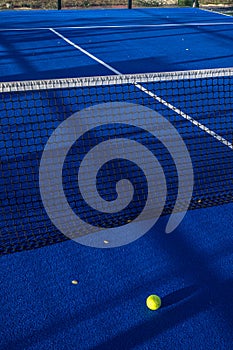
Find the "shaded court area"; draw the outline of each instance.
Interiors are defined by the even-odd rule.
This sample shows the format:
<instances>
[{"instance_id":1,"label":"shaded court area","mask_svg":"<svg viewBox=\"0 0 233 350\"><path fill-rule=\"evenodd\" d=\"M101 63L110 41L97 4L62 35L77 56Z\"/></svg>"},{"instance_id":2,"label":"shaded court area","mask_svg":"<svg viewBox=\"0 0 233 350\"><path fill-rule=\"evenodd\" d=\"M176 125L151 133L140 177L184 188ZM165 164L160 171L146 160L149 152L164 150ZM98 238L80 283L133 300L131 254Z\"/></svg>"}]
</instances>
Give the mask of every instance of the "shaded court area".
<instances>
[{"instance_id":1,"label":"shaded court area","mask_svg":"<svg viewBox=\"0 0 233 350\"><path fill-rule=\"evenodd\" d=\"M120 10L0 12L0 60L1 180L0 282L1 286L0 347L5 350L12 349L164 349L233 349L232 278L233 254L232 218L233 179L232 168L233 74L232 70L233 48L233 18L197 9L148 9ZM105 163L96 174L96 188L104 202L114 202L118 196L116 184L126 178L133 184L134 193L127 207L118 212L101 213L99 208L92 208L81 198L83 193L79 185L79 168L86 155L99 144L123 138L143 145L158 160L165 174L167 189L163 214L147 233L131 243L110 249L112 243L107 230L121 226L127 237L131 222L146 206L149 190L145 174L129 157L138 158L133 151L125 156ZM77 227L74 237L79 243L69 240L54 224L45 209L40 189L40 166L43 152L52 134L75 113L80 117L82 112L108 103L114 107L99 125L93 127L98 115L87 112L81 138L72 143L62 169L62 184L69 205L73 212L89 224L106 229L102 250L89 244L99 233L89 233L90 241L84 239L86 232ZM180 172L184 177L188 174L185 161L181 172L182 157L174 143L174 134L159 130L171 148L166 148L159 137L154 137L159 126L147 120L148 113L126 115L123 123L120 108L118 121L115 107L122 103L147 108L171 123L182 138L192 160L194 183L189 209L180 225L167 235L166 228L175 208L180 213L184 208L183 202L176 199L184 198L187 187L181 188ZM149 294L158 294L162 300L162 307L156 311L147 310L145 302ZM59 133L52 150L57 152L57 161L63 146L70 142L69 129L67 134ZM156 196L162 199L162 182L156 172ZM55 215L68 221L65 210ZM56 206L61 202L61 196L54 196ZM87 178L92 174L90 165L86 170ZM151 220L151 205L145 218ZM145 157L143 162L150 168L149 158ZM135 230L144 225L135 223ZM54 176L50 176L50 186Z\"/></svg>"},{"instance_id":2,"label":"shaded court area","mask_svg":"<svg viewBox=\"0 0 233 350\"><path fill-rule=\"evenodd\" d=\"M122 73L142 73L162 71L170 71L228 67L233 55L231 42L232 38L233 24L232 18L196 9L136 9L131 11L125 10L119 10L67 11L63 12L49 11L41 11L29 12L25 11L1 13L1 63L0 67L1 81L24 80L80 77L98 75L107 75L113 73L108 67L104 67L98 60L102 61ZM97 59L87 56L87 52Z\"/></svg>"},{"instance_id":3,"label":"shaded court area","mask_svg":"<svg viewBox=\"0 0 233 350\"><path fill-rule=\"evenodd\" d=\"M232 345L231 331L232 327L232 278L231 273L232 259L231 211L232 205L189 212L179 229L171 235L164 235L161 231L164 225L163 219L158 226L141 239L123 248L111 250L102 250L84 247L73 242L68 242L28 252L19 253L1 258L1 282L2 318L1 336L2 348L23 349L74 349L78 346L82 349L116 349L120 347L124 349L145 349L155 347L161 349L171 349L178 345L182 349L202 347L204 343L206 349L217 348L231 349ZM161 296L163 305L161 309L154 313L145 307L145 298L154 291ZM72 279L78 279L78 285L72 285Z\"/></svg>"}]
</instances>

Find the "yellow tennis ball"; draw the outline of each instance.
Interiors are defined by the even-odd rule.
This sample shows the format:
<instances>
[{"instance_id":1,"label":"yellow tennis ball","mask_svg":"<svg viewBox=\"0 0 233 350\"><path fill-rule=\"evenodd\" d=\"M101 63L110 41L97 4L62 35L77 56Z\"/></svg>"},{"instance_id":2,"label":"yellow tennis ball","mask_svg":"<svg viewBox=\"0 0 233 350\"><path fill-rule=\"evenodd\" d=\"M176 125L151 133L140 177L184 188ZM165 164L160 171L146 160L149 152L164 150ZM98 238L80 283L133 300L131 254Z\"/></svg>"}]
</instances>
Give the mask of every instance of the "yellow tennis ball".
<instances>
[{"instance_id":1,"label":"yellow tennis ball","mask_svg":"<svg viewBox=\"0 0 233 350\"><path fill-rule=\"evenodd\" d=\"M147 307L151 310L156 310L160 308L161 304L161 300L159 296L155 295L151 295L147 297L146 302Z\"/></svg>"}]
</instances>

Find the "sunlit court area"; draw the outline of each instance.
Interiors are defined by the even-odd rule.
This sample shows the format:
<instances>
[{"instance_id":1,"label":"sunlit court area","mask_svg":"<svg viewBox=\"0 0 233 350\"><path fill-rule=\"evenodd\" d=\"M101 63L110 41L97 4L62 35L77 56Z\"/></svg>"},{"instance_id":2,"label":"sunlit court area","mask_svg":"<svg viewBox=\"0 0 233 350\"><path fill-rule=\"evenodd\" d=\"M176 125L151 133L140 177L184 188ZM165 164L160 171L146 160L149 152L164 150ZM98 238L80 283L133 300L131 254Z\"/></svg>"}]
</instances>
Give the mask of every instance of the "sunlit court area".
<instances>
[{"instance_id":1,"label":"sunlit court area","mask_svg":"<svg viewBox=\"0 0 233 350\"><path fill-rule=\"evenodd\" d=\"M0 193L1 209L0 232L0 350L116 350L233 349L233 233L233 7L230 1L186 0L23 0L0 0L0 117L1 125L0 148Z\"/></svg>"}]
</instances>

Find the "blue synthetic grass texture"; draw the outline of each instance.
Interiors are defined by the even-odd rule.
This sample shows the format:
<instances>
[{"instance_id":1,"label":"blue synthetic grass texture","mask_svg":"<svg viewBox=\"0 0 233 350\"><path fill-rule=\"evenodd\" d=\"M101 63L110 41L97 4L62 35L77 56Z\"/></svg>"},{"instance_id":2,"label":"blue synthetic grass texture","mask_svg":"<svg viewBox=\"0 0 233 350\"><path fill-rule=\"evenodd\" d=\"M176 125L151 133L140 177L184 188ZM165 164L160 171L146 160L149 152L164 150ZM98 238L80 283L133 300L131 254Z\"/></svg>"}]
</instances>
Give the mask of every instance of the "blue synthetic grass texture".
<instances>
[{"instance_id":1,"label":"blue synthetic grass texture","mask_svg":"<svg viewBox=\"0 0 233 350\"><path fill-rule=\"evenodd\" d=\"M60 78L113 74L108 69L73 47L50 31L49 28L55 28L59 33L122 73L135 73L228 67L232 65L233 51L232 42L233 18L196 9L187 9L135 9L131 11L125 10L64 11L37 11L33 12L23 11L15 12L7 11L1 13L0 36L0 81ZM120 28L103 28L103 26L117 26L124 26ZM142 27L146 25L159 25L157 27ZM83 28L65 28L78 26ZM6 29L23 29L17 31ZM100 28L89 28L97 25ZM190 26L190 22L195 24Z\"/></svg>"},{"instance_id":2,"label":"blue synthetic grass texture","mask_svg":"<svg viewBox=\"0 0 233 350\"><path fill-rule=\"evenodd\" d=\"M1 258L1 329L1 349L28 349L32 350L51 349L155 349L232 349L232 329L233 323L232 306L232 290L233 286L232 275L232 230L231 226L233 205L188 212L180 227L170 235L163 234L166 218L161 219L156 227L137 241L125 247L106 250L85 247L71 241L28 252L18 253ZM162 308L155 312L148 310L145 302L149 294L158 294L162 299ZM71 280L78 280L78 285L73 285Z\"/></svg>"},{"instance_id":3,"label":"blue synthetic grass texture","mask_svg":"<svg viewBox=\"0 0 233 350\"><path fill-rule=\"evenodd\" d=\"M0 347L5 350L82 349L229 349L233 349L232 332L233 327L232 304L233 283L232 278L232 204L215 208L190 211L178 229L170 235L163 234L167 217L163 217L151 231L137 241L127 246L106 250L85 247L71 241L27 252L23 252L1 257L0 281L1 285ZM131 11L124 10L64 11L0 12L1 21L0 42L0 71L1 81L59 78L110 74L109 70L62 41L47 29L31 31L27 28L81 26L169 24L181 24L193 22L206 23L206 26L194 26L146 28L92 29L56 29L64 36L110 65L124 73L227 67L231 66L233 55L232 36L233 30L231 25L212 26L207 24L221 22L233 23L231 18L195 9L135 9ZM28 144L20 144L27 126L27 115L22 125L21 115L13 115L16 125L6 125L18 136L9 141L7 152L12 152L11 157L18 156L15 152L18 147L25 151L26 158L21 161L28 163ZM145 300L149 294L158 294L162 299L162 307L156 313L146 309ZM41 152L40 146L47 137L48 127L44 136L42 131L30 146ZM50 133L59 121L43 120L42 124L51 122ZM30 165L32 170L38 166L38 157ZM13 28L25 28L21 32L6 30ZM38 111L42 107L38 101L34 107ZM21 177L27 176L21 167ZM78 280L78 285L73 285L71 280ZM231 157L226 150L227 158L230 162ZM13 210L8 216L17 214ZM227 131L221 129L228 138ZM35 173L35 184L38 179ZM25 211L22 205L22 216Z\"/></svg>"}]
</instances>

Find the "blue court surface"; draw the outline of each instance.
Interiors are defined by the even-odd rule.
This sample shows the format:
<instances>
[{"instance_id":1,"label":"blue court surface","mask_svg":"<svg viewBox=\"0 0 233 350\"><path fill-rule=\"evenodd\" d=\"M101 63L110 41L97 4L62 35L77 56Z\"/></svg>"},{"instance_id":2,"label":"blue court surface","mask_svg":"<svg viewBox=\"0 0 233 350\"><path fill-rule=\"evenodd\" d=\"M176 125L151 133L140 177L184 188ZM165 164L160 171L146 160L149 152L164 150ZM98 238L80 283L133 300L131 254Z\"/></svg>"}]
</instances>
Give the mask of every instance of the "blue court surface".
<instances>
[{"instance_id":1,"label":"blue court surface","mask_svg":"<svg viewBox=\"0 0 233 350\"><path fill-rule=\"evenodd\" d=\"M233 250L232 222L233 217L233 17L193 8L159 9L44 11L5 11L0 13L0 54L1 182L0 199L3 204L1 210L0 260L1 264L0 280L1 284L0 349L6 350L91 349L233 349ZM64 191L75 214L77 201L81 203L79 213L88 223L107 228L117 227L121 223L127 227L145 205L140 195L149 196L149 190L140 182L145 176L130 162L120 159L117 164L107 165L96 176L97 188L106 202L116 200L116 182L133 175L135 193L130 204L117 215L112 211L101 219L98 210L91 210L81 199L77 170L87 153L100 142L118 138L123 134L125 138L142 143L156 156L164 169L167 183L167 197L163 214L147 233L131 243L110 249L99 248L69 240L53 225L44 208L39 187L39 168L46 143L56 129L73 114L102 103L119 106L122 101L154 109L174 126L185 143L192 161L194 181L190 207L183 220L169 235L165 232L172 210L180 193L175 188L183 183L177 175L179 160L172 160L168 150L164 151L160 139L155 141L151 131L148 136L142 128L142 118L135 113L135 125L128 127L121 119L95 126L78 141L74 142L64 165ZM151 293L161 296L162 304L160 309L151 312L144 302ZM65 146L68 141L59 132L57 142ZM97 116L91 119L88 114L87 124L97 123ZM105 237L106 248L111 248L111 238ZM35 80L39 81L39 88L31 90ZM135 230L140 232L140 223L136 223ZM161 129L161 139L168 129ZM68 82L70 87L58 87ZM162 184L157 182L158 194ZM56 175L49 177L52 184ZM186 167L182 174L187 175Z\"/></svg>"}]
</instances>

